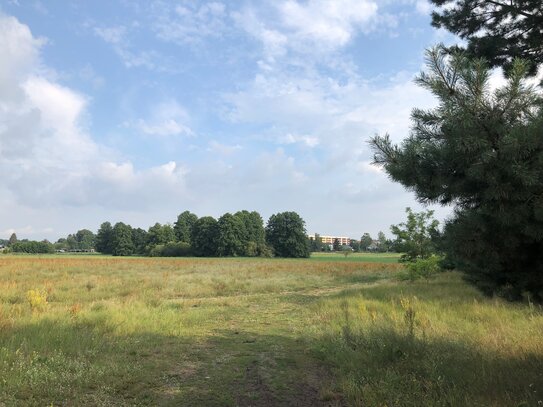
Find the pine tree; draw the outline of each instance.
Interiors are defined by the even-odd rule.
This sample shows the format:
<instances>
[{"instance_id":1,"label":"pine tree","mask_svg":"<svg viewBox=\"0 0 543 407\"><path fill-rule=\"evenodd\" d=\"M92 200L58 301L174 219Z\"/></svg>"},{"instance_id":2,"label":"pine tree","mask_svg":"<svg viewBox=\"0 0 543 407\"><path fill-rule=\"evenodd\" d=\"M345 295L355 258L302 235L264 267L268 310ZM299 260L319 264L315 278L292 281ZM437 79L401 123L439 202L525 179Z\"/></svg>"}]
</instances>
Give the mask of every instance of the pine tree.
<instances>
[{"instance_id":1,"label":"pine tree","mask_svg":"<svg viewBox=\"0 0 543 407\"><path fill-rule=\"evenodd\" d=\"M425 111L415 109L412 114L413 130L400 146L392 144L388 136L372 138L371 143L375 152L375 162L382 165L391 178L413 191L421 202L454 205L456 209L454 218L445 225L445 244L443 248L456 265L467 273L468 279L488 294L497 293L516 300L526 293L539 301L543 300L543 105L540 89L526 85L524 79L528 73L528 64L519 60L513 62L506 86L493 91L489 87L489 69L483 60L470 60L459 53L449 58L446 49L440 46L427 52L428 70L420 75L416 82L436 95L440 103L436 109Z\"/></svg>"},{"instance_id":2,"label":"pine tree","mask_svg":"<svg viewBox=\"0 0 543 407\"><path fill-rule=\"evenodd\" d=\"M507 70L511 68L515 58L522 58L530 62L529 70L532 74L536 72L538 64L543 63L543 9L541 0L496 0L492 1L484 0L430 0L434 4L441 7L432 14L432 23L435 27L444 28L459 36L467 42L467 51L471 56L484 58L493 66L504 66Z\"/></svg>"}]
</instances>

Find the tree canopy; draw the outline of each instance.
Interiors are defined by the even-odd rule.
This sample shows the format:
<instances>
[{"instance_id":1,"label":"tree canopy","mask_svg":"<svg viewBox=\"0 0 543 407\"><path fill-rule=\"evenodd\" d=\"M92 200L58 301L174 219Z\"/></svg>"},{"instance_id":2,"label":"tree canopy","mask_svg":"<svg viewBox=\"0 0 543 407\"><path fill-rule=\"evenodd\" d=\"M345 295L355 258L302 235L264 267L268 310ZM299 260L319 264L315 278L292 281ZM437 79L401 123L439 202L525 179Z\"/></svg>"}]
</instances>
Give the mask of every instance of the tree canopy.
<instances>
[{"instance_id":1,"label":"tree canopy","mask_svg":"<svg viewBox=\"0 0 543 407\"><path fill-rule=\"evenodd\" d=\"M502 66L509 70L513 65L514 58L521 58L531 63L527 70L532 74L536 72L537 65L543 63L543 9L541 0L430 0L433 4L441 7L432 13L432 24L437 28L443 27L467 41L467 52L473 57L483 57L493 66Z\"/></svg>"},{"instance_id":2,"label":"tree canopy","mask_svg":"<svg viewBox=\"0 0 543 407\"><path fill-rule=\"evenodd\" d=\"M193 226L191 238L194 254L197 256L215 256L217 253L217 246L218 226L217 222L213 217L205 216L197 220Z\"/></svg>"},{"instance_id":3,"label":"tree canopy","mask_svg":"<svg viewBox=\"0 0 543 407\"><path fill-rule=\"evenodd\" d=\"M198 219L197 215L194 214L189 211L184 211L178 216L177 220L174 225L174 230L176 237L179 242L191 243L191 238L192 228L194 224Z\"/></svg>"},{"instance_id":4,"label":"tree canopy","mask_svg":"<svg viewBox=\"0 0 543 407\"><path fill-rule=\"evenodd\" d=\"M441 45L427 52L427 70L417 78L418 84L430 90L439 100L438 108L426 111L415 109L412 114L413 130L401 145L393 145L388 136L372 138L371 143L375 152L374 162L383 166L390 177L415 192L421 202L455 205L455 217L446 224L445 237L451 244L443 246L450 258L455 259L457 265L468 273L469 278L487 293L500 293L512 298L519 298L522 293L530 293L533 297L543 301L543 192L543 105L540 91L524 82L528 71L528 64L518 59L513 62L506 86L492 91L489 84L489 68L482 59L470 60L460 53L449 57L447 52Z\"/></svg>"},{"instance_id":5,"label":"tree canopy","mask_svg":"<svg viewBox=\"0 0 543 407\"><path fill-rule=\"evenodd\" d=\"M132 240L132 228L128 225L121 222L116 223L112 230L111 239L112 254L115 256L128 256L134 254L135 249L134 244Z\"/></svg>"},{"instance_id":6,"label":"tree canopy","mask_svg":"<svg viewBox=\"0 0 543 407\"><path fill-rule=\"evenodd\" d=\"M300 258L309 257L310 253L309 248L309 241L307 237L304 220L295 212L284 212L272 215L268 221L266 228L266 239L268 243L273 249L276 255L282 257L287 257Z\"/></svg>"},{"instance_id":7,"label":"tree canopy","mask_svg":"<svg viewBox=\"0 0 543 407\"><path fill-rule=\"evenodd\" d=\"M106 254L112 254L112 233L113 229L110 222L105 222L101 224L101 225L96 235L95 244L96 250L101 253Z\"/></svg>"},{"instance_id":8,"label":"tree canopy","mask_svg":"<svg viewBox=\"0 0 543 407\"><path fill-rule=\"evenodd\" d=\"M247 231L243 222L240 218L229 213L227 213L218 218L217 229L217 235L216 239L217 243L217 254L220 256L239 256L244 255L247 239Z\"/></svg>"},{"instance_id":9,"label":"tree canopy","mask_svg":"<svg viewBox=\"0 0 543 407\"><path fill-rule=\"evenodd\" d=\"M406 208L407 218L406 222L391 226L391 231L396 237L396 244L398 249L404 253L401 258L402 261L413 261L419 259L425 259L435 252L435 239L439 233L438 228L439 222L433 218L434 212L430 210L417 213L412 211L411 208ZM379 241L380 245L387 245L386 238L381 231Z\"/></svg>"}]
</instances>

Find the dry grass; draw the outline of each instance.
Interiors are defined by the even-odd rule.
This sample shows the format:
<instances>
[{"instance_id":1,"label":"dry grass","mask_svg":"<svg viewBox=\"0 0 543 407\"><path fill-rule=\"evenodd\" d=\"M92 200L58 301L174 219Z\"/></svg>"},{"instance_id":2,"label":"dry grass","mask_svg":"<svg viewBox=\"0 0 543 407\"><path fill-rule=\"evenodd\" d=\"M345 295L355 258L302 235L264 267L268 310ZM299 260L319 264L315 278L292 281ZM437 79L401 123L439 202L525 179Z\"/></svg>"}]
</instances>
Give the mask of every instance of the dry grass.
<instances>
[{"instance_id":1,"label":"dry grass","mask_svg":"<svg viewBox=\"0 0 543 407\"><path fill-rule=\"evenodd\" d=\"M401 266L393 263L367 263L358 261L253 259L181 259L86 257L0 257L0 405L212 405L375 405L384 406L425 405L476 405L485 406L538 405L543 387L543 317L540 308L486 299L462 282L458 275L446 274L429 283L407 283L394 280ZM47 299L38 309L30 305L28 293L32 291Z\"/></svg>"}]
</instances>

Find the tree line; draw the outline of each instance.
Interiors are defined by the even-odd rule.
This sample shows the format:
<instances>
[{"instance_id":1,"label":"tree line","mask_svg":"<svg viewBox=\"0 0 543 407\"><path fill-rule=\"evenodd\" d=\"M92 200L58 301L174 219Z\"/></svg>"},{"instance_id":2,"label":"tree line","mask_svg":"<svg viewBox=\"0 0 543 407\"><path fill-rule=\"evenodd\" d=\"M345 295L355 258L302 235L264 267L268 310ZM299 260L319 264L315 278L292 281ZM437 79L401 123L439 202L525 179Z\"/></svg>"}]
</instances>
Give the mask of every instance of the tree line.
<instances>
[{"instance_id":1,"label":"tree line","mask_svg":"<svg viewBox=\"0 0 543 407\"><path fill-rule=\"evenodd\" d=\"M200 217L188 211L181 212L173 225L156 223L147 230L133 227L120 221L113 225L109 222L103 222L96 234L87 229L80 230L76 233L60 239L54 244L47 241L38 242L32 241L18 241L14 233L6 244L12 252L32 253L51 253L57 251L88 251L95 250L100 253L121 256L139 255L169 257L193 256L204 257L233 257L237 256L254 257L285 257L298 258L309 257L310 248L306 233L305 222L296 212L284 212L272 215L265 226L261 215L255 211L242 210L233 214L226 213L217 219L210 216Z\"/></svg>"}]
</instances>

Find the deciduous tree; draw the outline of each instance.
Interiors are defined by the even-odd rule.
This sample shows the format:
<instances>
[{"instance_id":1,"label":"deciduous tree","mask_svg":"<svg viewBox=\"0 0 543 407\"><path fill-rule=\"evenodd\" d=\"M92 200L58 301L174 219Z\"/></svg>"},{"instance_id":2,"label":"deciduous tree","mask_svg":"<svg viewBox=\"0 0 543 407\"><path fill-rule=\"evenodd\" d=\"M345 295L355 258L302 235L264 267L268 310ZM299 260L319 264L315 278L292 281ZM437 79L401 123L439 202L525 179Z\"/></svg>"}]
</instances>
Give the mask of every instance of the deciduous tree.
<instances>
[{"instance_id":1,"label":"deciduous tree","mask_svg":"<svg viewBox=\"0 0 543 407\"><path fill-rule=\"evenodd\" d=\"M273 249L276 255L280 257L289 257L298 258L309 257L309 243L306 232L304 220L295 212L284 212L272 215L268 221L266 228L266 239L268 243Z\"/></svg>"},{"instance_id":2,"label":"deciduous tree","mask_svg":"<svg viewBox=\"0 0 543 407\"><path fill-rule=\"evenodd\" d=\"M197 256L201 256L205 257L210 256L217 256L218 223L213 217L207 216L198 219L193 226L191 238L193 252Z\"/></svg>"}]
</instances>

